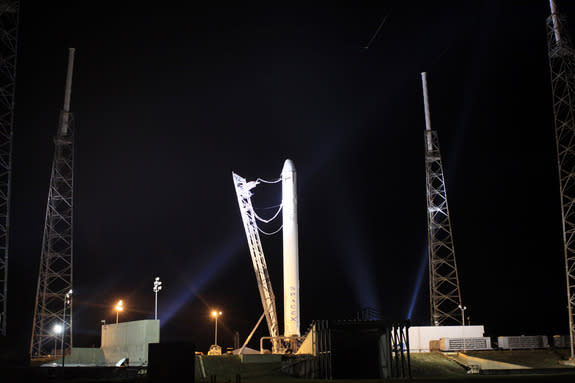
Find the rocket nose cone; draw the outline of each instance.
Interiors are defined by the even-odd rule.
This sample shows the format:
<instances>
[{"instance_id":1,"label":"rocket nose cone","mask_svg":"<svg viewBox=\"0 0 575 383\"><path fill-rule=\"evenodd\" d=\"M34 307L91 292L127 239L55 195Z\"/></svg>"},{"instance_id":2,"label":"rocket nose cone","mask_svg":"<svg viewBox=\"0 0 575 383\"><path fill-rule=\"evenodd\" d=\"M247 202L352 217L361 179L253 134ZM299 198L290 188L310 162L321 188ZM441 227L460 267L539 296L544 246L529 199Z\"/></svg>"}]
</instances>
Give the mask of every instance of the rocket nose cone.
<instances>
[{"instance_id":1,"label":"rocket nose cone","mask_svg":"<svg viewBox=\"0 0 575 383\"><path fill-rule=\"evenodd\" d=\"M292 160L290 159L286 159L283 166L282 173L287 172L295 172L295 166Z\"/></svg>"}]
</instances>

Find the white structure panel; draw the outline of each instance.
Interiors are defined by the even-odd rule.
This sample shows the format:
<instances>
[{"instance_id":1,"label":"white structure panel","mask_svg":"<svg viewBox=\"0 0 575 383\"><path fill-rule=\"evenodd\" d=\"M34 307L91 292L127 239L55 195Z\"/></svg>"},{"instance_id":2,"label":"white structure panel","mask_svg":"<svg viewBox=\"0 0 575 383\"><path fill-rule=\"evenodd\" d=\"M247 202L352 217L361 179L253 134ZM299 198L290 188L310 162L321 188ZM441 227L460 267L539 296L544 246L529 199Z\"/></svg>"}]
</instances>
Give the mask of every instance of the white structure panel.
<instances>
[{"instance_id":1,"label":"white structure panel","mask_svg":"<svg viewBox=\"0 0 575 383\"><path fill-rule=\"evenodd\" d=\"M107 364L112 365L123 358L129 358L129 366L136 366L147 365L148 361L148 344L153 343L159 343L160 325L160 320L139 320L141 321L124 322L116 324L108 324L102 326L101 344L106 360Z\"/></svg>"},{"instance_id":2,"label":"white structure panel","mask_svg":"<svg viewBox=\"0 0 575 383\"><path fill-rule=\"evenodd\" d=\"M541 335L539 336L500 336L497 338L498 342L498 347L502 349L526 349L545 348L549 347L548 339L547 336Z\"/></svg>"},{"instance_id":3,"label":"white structure panel","mask_svg":"<svg viewBox=\"0 0 575 383\"><path fill-rule=\"evenodd\" d=\"M488 350L492 349L491 344L491 338L487 337L469 337L463 338L460 337L456 338L440 338L440 350L443 351L466 351L477 350Z\"/></svg>"},{"instance_id":4,"label":"white structure panel","mask_svg":"<svg viewBox=\"0 0 575 383\"><path fill-rule=\"evenodd\" d=\"M468 325L466 326L414 326L409 328L409 346L410 352L430 352L430 341L440 341L441 338L476 338L484 336L484 325Z\"/></svg>"}]
</instances>

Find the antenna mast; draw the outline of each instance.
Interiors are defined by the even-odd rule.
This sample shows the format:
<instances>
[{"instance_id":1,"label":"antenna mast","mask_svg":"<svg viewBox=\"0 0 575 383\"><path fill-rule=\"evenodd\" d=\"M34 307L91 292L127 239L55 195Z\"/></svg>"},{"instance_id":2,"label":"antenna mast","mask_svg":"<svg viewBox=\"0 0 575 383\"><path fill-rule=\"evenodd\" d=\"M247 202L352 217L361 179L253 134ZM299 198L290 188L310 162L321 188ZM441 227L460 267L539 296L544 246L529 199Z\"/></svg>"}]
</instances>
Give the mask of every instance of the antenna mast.
<instances>
[{"instance_id":1,"label":"antenna mast","mask_svg":"<svg viewBox=\"0 0 575 383\"><path fill-rule=\"evenodd\" d=\"M428 236L429 279L430 291L430 318L431 324L437 326L443 324L463 324L458 314L461 304L461 297L454 250L443 169L437 132L431 129L426 73L421 73L424 99L426 127L425 136L425 157L426 177Z\"/></svg>"},{"instance_id":2,"label":"antenna mast","mask_svg":"<svg viewBox=\"0 0 575 383\"><path fill-rule=\"evenodd\" d=\"M564 253L566 273L571 361L574 359L575 321L575 106L574 102L575 92L575 52L571 46L564 19L558 14L554 0L550 0L551 15L547 19L548 55L549 59L553 105L555 133L561 205Z\"/></svg>"},{"instance_id":3,"label":"antenna mast","mask_svg":"<svg viewBox=\"0 0 575 383\"><path fill-rule=\"evenodd\" d=\"M40 268L36 293L36 300L34 313L30 354L34 358L56 353L53 349L55 333L55 329L60 328L62 332L60 349L62 353L72 346L72 306L70 296L72 291L73 273L73 179L74 137L72 127L72 114L70 110L70 100L75 48L69 48L68 67L66 81L64 104L57 133L54 139L55 146L47 205L41 253Z\"/></svg>"},{"instance_id":4,"label":"antenna mast","mask_svg":"<svg viewBox=\"0 0 575 383\"><path fill-rule=\"evenodd\" d=\"M12 140L13 134L15 93L17 40L19 8L19 1L4 1L0 6L0 57L3 57L0 61L0 99L0 311L0 335L7 336L7 311L8 277L9 240L12 160Z\"/></svg>"}]
</instances>

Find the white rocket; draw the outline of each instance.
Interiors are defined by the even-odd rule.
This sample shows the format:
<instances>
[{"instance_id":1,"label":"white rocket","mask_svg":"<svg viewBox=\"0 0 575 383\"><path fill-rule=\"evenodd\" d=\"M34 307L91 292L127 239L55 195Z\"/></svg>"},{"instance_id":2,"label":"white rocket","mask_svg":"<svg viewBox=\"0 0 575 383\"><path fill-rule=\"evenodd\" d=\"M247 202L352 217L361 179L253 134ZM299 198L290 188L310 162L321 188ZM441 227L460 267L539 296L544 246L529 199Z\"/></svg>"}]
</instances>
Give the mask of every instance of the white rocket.
<instances>
[{"instance_id":1,"label":"white rocket","mask_svg":"<svg viewBox=\"0 0 575 383\"><path fill-rule=\"evenodd\" d=\"M297 209L296 186L296 173L294 163L288 158L284 164L281 175L282 183L282 200L283 242L283 266L284 310L284 336L300 336L300 317L299 284L298 244Z\"/></svg>"}]
</instances>

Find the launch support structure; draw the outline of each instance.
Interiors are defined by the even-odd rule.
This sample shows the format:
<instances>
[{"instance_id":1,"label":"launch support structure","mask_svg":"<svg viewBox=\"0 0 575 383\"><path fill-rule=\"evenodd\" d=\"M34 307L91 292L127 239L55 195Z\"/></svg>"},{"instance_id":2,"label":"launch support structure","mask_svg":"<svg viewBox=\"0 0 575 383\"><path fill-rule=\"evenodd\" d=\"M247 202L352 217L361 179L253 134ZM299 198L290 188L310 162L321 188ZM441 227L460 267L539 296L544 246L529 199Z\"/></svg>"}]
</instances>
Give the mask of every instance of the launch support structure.
<instances>
[{"instance_id":1,"label":"launch support structure","mask_svg":"<svg viewBox=\"0 0 575 383\"><path fill-rule=\"evenodd\" d=\"M289 350L295 351L300 335L300 320L298 246L296 175L294 163L288 158L284 163L280 179L273 181L265 181L259 178L255 181L248 181L235 173L232 173L240 210L256 276L270 335L269 338L272 342L274 353L280 353ZM263 219L256 214L251 203L252 190L261 182L274 183L282 181L282 202L280 206L282 213L283 247L284 326L284 335L280 336L274 295L260 238L259 232L265 233L257 225L257 220L268 223L279 215L279 211L269 220Z\"/></svg>"},{"instance_id":2,"label":"launch support structure","mask_svg":"<svg viewBox=\"0 0 575 383\"><path fill-rule=\"evenodd\" d=\"M450 324L457 324L464 325L463 318L458 317L460 310L464 310L461 297L450 218L447 200L446 188L437 132L431 129L431 125L427 86L427 77L425 72L421 73L424 98L426 128L424 137L425 143L425 157L428 231L429 282L430 290L430 318L431 324L436 326Z\"/></svg>"},{"instance_id":3,"label":"launch support structure","mask_svg":"<svg viewBox=\"0 0 575 383\"><path fill-rule=\"evenodd\" d=\"M64 354L72 345L72 304L71 297L73 281L73 254L74 146L73 115L70 109L71 89L75 49L69 48L64 104L57 133L54 139L54 153L42 243L40 263L36 293L30 349L30 356L34 358L57 354ZM57 333L60 338L60 350L52 346Z\"/></svg>"},{"instance_id":4,"label":"launch support structure","mask_svg":"<svg viewBox=\"0 0 575 383\"><path fill-rule=\"evenodd\" d=\"M13 137L15 113L16 67L17 56L19 13L19 1L10 0L0 2L0 62L0 113L0 336L7 336L8 286L8 268L11 198Z\"/></svg>"},{"instance_id":5,"label":"launch support structure","mask_svg":"<svg viewBox=\"0 0 575 383\"><path fill-rule=\"evenodd\" d=\"M550 69L556 145L559 186L563 235L563 249L566 274L567 305L569 329L570 349L570 359L575 361L575 201L575 76L575 52L565 25L567 21L559 14L554 0L550 0L551 15L547 19L548 55Z\"/></svg>"}]
</instances>

